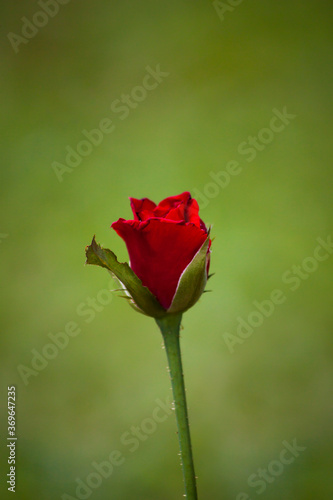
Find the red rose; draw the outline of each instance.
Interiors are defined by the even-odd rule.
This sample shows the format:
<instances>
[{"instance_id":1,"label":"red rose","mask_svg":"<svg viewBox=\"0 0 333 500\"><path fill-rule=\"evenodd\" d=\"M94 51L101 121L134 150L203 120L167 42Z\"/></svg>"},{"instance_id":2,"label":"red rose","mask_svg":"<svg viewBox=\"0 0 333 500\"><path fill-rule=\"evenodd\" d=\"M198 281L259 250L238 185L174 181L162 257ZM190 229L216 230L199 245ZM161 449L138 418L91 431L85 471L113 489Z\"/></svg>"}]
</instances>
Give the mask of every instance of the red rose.
<instances>
[{"instance_id":1,"label":"red rose","mask_svg":"<svg viewBox=\"0 0 333 500\"><path fill-rule=\"evenodd\" d=\"M199 209L198 203L191 196L189 192L185 192L180 195L166 198L157 205L147 198L139 200L130 197L134 220L120 219L112 224L112 228L122 237L126 244L130 259L130 267L143 283L157 299L164 309L174 312L191 307L201 294L206 283L208 276L210 245L207 228L198 215ZM183 288L189 297L186 303L186 297L177 297L177 306L172 303L180 284L181 277L183 281ZM190 279L186 279L184 271L189 268L189 263L193 272L201 275ZM200 250L204 251L203 260L201 255L200 265L194 266L198 260L193 260ZM193 293L193 286L198 287L198 292ZM191 289L189 295L186 290Z\"/></svg>"}]
</instances>

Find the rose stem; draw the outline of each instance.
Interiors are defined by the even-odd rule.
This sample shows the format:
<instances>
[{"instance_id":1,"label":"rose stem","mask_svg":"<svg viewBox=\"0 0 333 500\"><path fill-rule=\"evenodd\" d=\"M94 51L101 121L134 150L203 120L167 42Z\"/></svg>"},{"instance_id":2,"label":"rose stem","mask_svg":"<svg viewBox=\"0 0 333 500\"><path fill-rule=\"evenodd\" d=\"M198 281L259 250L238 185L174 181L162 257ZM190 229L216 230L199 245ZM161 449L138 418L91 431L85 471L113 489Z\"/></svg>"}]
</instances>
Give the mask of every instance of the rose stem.
<instances>
[{"instance_id":1,"label":"rose stem","mask_svg":"<svg viewBox=\"0 0 333 500\"><path fill-rule=\"evenodd\" d=\"M197 500L196 478L194 469L188 416L184 381L181 357L179 332L182 315L169 315L161 319L155 319L162 333L168 360L170 375L172 386L178 430L178 435L185 488L186 498L189 500Z\"/></svg>"}]
</instances>

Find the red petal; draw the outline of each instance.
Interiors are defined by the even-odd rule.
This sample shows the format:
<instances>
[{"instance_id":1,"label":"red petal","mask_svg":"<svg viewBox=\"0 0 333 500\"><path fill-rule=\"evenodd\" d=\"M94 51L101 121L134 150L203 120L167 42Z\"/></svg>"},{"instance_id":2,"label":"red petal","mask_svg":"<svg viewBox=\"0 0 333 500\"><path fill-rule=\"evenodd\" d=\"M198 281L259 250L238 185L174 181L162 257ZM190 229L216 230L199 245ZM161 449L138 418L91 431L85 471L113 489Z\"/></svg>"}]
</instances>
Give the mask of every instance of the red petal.
<instances>
[{"instance_id":1,"label":"red petal","mask_svg":"<svg viewBox=\"0 0 333 500\"><path fill-rule=\"evenodd\" d=\"M211 249L210 251L211 245L211 240L209 240L209 243L207 252L206 269L207 277L209 276L210 262L210 257Z\"/></svg>"},{"instance_id":2,"label":"red petal","mask_svg":"<svg viewBox=\"0 0 333 500\"><path fill-rule=\"evenodd\" d=\"M186 222L185 216L185 212L186 206L183 204L181 204L175 208L172 208L163 218L167 220L181 222Z\"/></svg>"},{"instance_id":3,"label":"red petal","mask_svg":"<svg viewBox=\"0 0 333 500\"><path fill-rule=\"evenodd\" d=\"M163 219L154 218L143 222L120 219L112 224L112 228L125 240L130 259L130 266L141 280L157 298L164 308L168 309L171 304L180 276L206 239L207 235L205 231L190 223L178 223Z\"/></svg>"},{"instance_id":4,"label":"red petal","mask_svg":"<svg viewBox=\"0 0 333 500\"><path fill-rule=\"evenodd\" d=\"M188 204L186 211L186 220L193 223L200 228L200 224L201 220L198 214L199 214L199 207L197 202L195 199L191 199ZM205 225L202 229L206 230Z\"/></svg>"},{"instance_id":5,"label":"red petal","mask_svg":"<svg viewBox=\"0 0 333 500\"><path fill-rule=\"evenodd\" d=\"M191 198L190 192L184 192L182 194L166 198L159 203L154 211L156 217L167 218L167 216L173 209L177 209L178 207L183 206L183 210ZM171 219L174 220L185 220L184 212L180 219ZM179 217L178 212L175 213Z\"/></svg>"},{"instance_id":6,"label":"red petal","mask_svg":"<svg viewBox=\"0 0 333 500\"><path fill-rule=\"evenodd\" d=\"M191 195L190 192L185 192L178 195L166 198L159 203L157 207L160 208L168 208L170 209L175 207L180 204L178 203L183 203L187 204L190 199L191 199Z\"/></svg>"},{"instance_id":7,"label":"red petal","mask_svg":"<svg viewBox=\"0 0 333 500\"><path fill-rule=\"evenodd\" d=\"M151 217L154 217L154 210L156 206L156 204L152 201L147 198L140 199L130 198L130 201L131 207L134 217L135 220L145 220Z\"/></svg>"}]
</instances>

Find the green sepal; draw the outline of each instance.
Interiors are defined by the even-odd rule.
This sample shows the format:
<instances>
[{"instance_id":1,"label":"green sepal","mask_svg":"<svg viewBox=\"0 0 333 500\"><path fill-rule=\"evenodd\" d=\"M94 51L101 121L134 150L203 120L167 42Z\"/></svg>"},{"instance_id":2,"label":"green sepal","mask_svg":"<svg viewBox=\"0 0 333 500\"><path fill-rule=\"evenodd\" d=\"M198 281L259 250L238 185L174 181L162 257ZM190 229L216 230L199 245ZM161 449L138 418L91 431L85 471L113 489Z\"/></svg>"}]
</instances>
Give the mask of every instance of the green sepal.
<instances>
[{"instance_id":1,"label":"green sepal","mask_svg":"<svg viewBox=\"0 0 333 500\"><path fill-rule=\"evenodd\" d=\"M206 262L207 264L207 253L210 239L208 233L207 238L192 260L184 270L179 280L176 291L169 309L167 310L168 314L175 314L186 311L196 303L204 291L207 281Z\"/></svg>"},{"instance_id":2,"label":"green sepal","mask_svg":"<svg viewBox=\"0 0 333 500\"><path fill-rule=\"evenodd\" d=\"M156 298L147 287L143 286L141 281L129 266L127 263L119 263L116 256L111 250L102 248L96 241L94 236L91 244L86 247L86 264L97 265L106 268L112 275L118 279L132 300L130 303L136 310L142 313L155 318L160 318L166 315L167 311L162 307Z\"/></svg>"}]
</instances>

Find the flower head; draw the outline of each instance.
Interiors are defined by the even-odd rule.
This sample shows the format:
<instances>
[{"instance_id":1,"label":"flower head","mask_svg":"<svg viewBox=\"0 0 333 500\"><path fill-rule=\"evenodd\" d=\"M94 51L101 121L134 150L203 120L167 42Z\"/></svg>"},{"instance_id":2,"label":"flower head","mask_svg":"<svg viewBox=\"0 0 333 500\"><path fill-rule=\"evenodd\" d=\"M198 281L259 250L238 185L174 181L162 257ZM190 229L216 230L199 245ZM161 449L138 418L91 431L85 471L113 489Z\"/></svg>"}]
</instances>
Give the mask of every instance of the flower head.
<instances>
[{"instance_id":1,"label":"flower head","mask_svg":"<svg viewBox=\"0 0 333 500\"><path fill-rule=\"evenodd\" d=\"M130 269L139 280L142 288L148 289L150 293L158 304L160 317L167 314L183 312L196 302L204 290L208 277L211 241L206 226L200 218L198 204L188 191L179 195L166 198L157 205L147 198L140 199L130 198L134 218L130 220L120 219L111 226L125 242L128 250L130 261ZM132 304L148 315L157 317L157 312L138 304L137 297L140 292L131 293L126 283L109 266L109 270L115 274L128 292L132 300ZM88 257L87 263L99 264L97 262L90 262ZM87 258L90 253L88 248Z\"/></svg>"}]
</instances>

